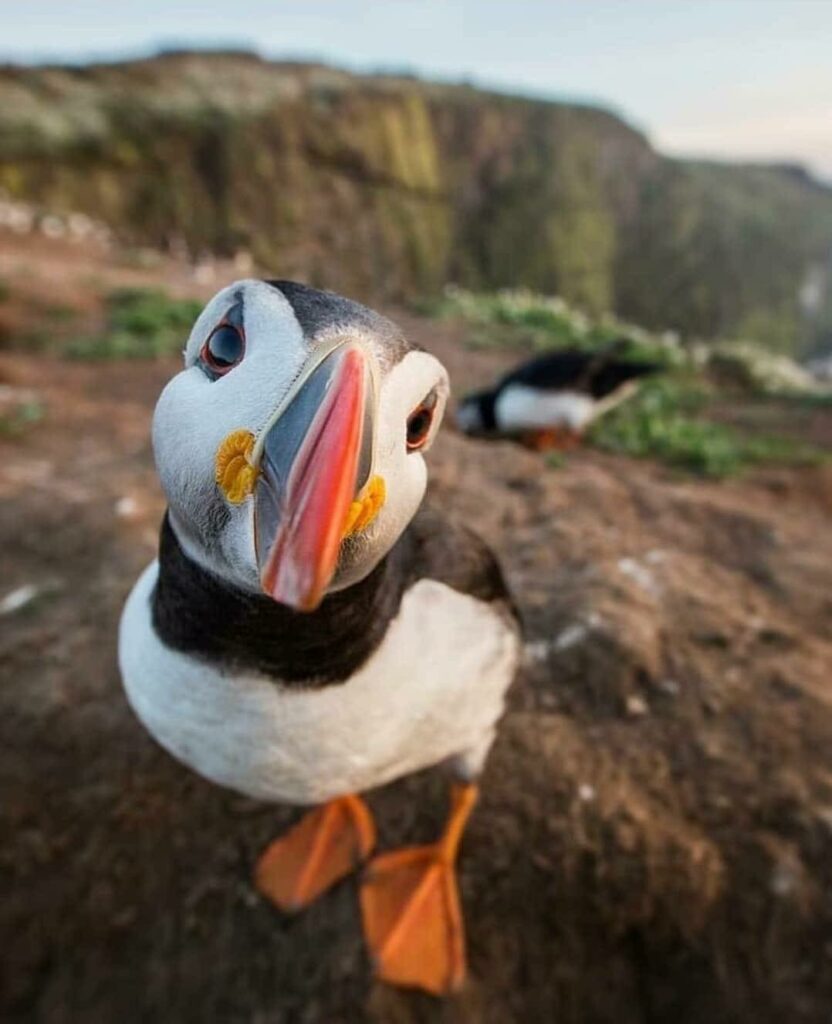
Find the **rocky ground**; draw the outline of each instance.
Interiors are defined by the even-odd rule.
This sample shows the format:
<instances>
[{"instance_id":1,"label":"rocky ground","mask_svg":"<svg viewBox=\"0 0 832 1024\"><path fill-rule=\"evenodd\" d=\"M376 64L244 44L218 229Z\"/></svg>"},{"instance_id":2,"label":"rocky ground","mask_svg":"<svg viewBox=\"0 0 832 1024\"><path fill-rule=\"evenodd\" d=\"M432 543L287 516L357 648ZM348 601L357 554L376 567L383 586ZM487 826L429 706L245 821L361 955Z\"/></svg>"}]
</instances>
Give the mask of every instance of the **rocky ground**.
<instances>
[{"instance_id":1,"label":"rocky ground","mask_svg":"<svg viewBox=\"0 0 832 1024\"><path fill-rule=\"evenodd\" d=\"M471 979L462 995L443 1003L372 983L361 943L354 882L345 882L302 917L286 919L259 899L250 882L257 852L296 816L293 809L263 806L210 786L175 763L143 731L125 703L116 668L115 633L121 604L140 569L152 557L162 505L147 435L153 402L176 361L87 363L10 351L1 355L2 384L38 395L42 420L0 440L0 539L2 546L0 669L0 861L5 892L0 915L3 1020L55 1024L108 1021L233 1022L639 1022L828 1022L832 1004L832 475L828 468L759 470L739 480L710 484L653 466L583 450L555 470L518 446L472 441L446 428L431 456L433 493L482 533L498 551L527 622L526 662L486 773L483 798L465 839L461 884L469 934ZM114 270L103 256L69 260L54 248L22 256L0 247L0 276L25 268L33 302L43 291L83 305L83 281L151 277L199 294L216 286L169 265L149 271ZM430 838L442 818L445 797L440 780L429 773L371 794L384 845ZM409 332L446 361L459 390L485 380L506 362L505 354L465 351L455 329L401 314ZM818 412L811 435L832 445L832 414ZM28 315L20 297L4 327L9 338Z\"/></svg>"}]
</instances>

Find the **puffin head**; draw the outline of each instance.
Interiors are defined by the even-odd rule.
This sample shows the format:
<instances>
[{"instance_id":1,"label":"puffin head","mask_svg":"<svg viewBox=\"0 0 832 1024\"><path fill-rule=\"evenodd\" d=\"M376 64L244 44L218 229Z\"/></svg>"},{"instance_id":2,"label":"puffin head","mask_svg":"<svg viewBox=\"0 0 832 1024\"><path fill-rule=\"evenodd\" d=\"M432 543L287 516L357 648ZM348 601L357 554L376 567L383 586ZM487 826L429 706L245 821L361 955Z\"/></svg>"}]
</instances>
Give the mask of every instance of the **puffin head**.
<instances>
[{"instance_id":1,"label":"puffin head","mask_svg":"<svg viewBox=\"0 0 832 1024\"><path fill-rule=\"evenodd\" d=\"M184 353L185 366L166 386L154 410L153 443L158 472L169 503L170 523L183 549L194 561L231 584L303 611L316 609L328 591L346 588L369 574L397 540L417 510L425 491L427 472L423 454L434 440L449 391L447 373L437 358L409 344L394 323L355 302L292 282L243 280L226 287L209 301L194 325Z\"/></svg>"}]
</instances>

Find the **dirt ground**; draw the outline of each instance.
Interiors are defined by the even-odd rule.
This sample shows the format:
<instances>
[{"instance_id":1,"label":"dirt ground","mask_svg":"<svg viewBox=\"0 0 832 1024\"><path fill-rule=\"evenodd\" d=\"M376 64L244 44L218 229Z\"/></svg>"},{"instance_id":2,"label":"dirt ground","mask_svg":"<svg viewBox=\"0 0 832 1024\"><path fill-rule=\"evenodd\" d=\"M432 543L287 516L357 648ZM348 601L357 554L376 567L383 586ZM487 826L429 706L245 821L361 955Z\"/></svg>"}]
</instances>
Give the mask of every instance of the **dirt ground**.
<instances>
[{"instance_id":1,"label":"dirt ground","mask_svg":"<svg viewBox=\"0 0 832 1024\"><path fill-rule=\"evenodd\" d=\"M176 362L86 364L10 352L0 355L2 383L37 392L46 409L43 420L17 436L0 438L0 600L25 584L38 588L33 601L0 617L0 819L2 1020L51 1024L114 1022L491 1022L528 1021L702 1024L728 1022L830 1022L832 999L832 477L829 469L759 470L739 481L705 483L653 466L583 450L557 470L517 446L471 441L446 428L430 457L433 491L445 505L477 527L498 551L527 622L526 662L485 776L482 801L466 836L460 874L470 953L470 981L462 994L444 1003L372 982L362 947L354 881L344 882L304 915L286 919L254 893L250 873L259 850L297 816L293 809L260 805L202 782L159 749L130 713L117 675L115 641L119 610L138 572L153 555L162 503L152 466L148 427L154 400ZM429 772L370 795L385 846L431 838L442 819L446 798L440 778ZM505 355L464 351L454 328L400 315L410 333L445 360L459 391L488 379L506 360ZM59 252L54 293L74 295ZM832 417L811 427L832 445ZM0 272L15 266L0 246ZM182 276L182 288L213 291ZM39 281L53 281L41 258Z\"/></svg>"}]
</instances>

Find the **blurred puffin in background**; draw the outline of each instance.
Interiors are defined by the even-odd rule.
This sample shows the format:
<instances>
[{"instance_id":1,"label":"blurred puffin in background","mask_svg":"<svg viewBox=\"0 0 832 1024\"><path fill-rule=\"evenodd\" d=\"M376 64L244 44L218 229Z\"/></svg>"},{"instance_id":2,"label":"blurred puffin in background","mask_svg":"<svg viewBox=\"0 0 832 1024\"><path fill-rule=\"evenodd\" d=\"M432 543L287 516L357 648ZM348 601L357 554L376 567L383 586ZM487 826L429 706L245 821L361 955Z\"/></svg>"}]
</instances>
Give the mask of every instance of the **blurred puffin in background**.
<instances>
[{"instance_id":1,"label":"blurred puffin in background","mask_svg":"<svg viewBox=\"0 0 832 1024\"><path fill-rule=\"evenodd\" d=\"M593 422L636 392L642 378L659 372L662 368L659 363L629 360L622 356L628 345L627 339L620 339L596 351L565 349L545 354L522 364L501 378L493 388L467 394L458 406L456 420L459 429L472 436L516 438L535 450L565 450L575 447Z\"/></svg>"},{"instance_id":2,"label":"blurred puffin in background","mask_svg":"<svg viewBox=\"0 0 832 1024\"><path fill-rule=\"evenodd\" d=\"M141 721L169 752L206 778L257 799L317 806L265 851L256 868L257 888L285 911L301 909L366 860L360 898L365 935L377 973L385 980L442 994L459 986L465 974L464 934L454 867L457 849L519 658L519 626L497 562L479 537L422 503L428 475L424 455L436 435L449 391L446 370L435 357L409 344L394 324L357 303L291 282L243 280L224 289L200 313L184 351L185 367L166 385L154 412L153 439L157 467L168 502L157 560L140 576L124 608L118 654L128 699ZM453 783L450 817L438 842L374 856L375 825L360 792L439 763L448 769Z\"/></svg>"}]
</instances>

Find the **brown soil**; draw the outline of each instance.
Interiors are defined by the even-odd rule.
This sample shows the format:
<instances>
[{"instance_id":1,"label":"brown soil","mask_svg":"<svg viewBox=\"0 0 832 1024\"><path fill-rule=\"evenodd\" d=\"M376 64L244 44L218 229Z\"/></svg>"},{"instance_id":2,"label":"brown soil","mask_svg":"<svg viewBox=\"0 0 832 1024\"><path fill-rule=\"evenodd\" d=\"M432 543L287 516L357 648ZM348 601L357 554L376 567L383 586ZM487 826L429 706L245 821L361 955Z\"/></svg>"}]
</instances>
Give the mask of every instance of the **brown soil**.
<instances>
[{"instance_id":1,"label":"brown soil","mask_svg":"<svg viewBox=\"0 0 832 1024\"><path fill-rule=\"evenodd\" d=\"M580 451L559 471L517 446L470 441L446 429L431 457L433 492L477 528L498 550L528 623L527 659L487 770L482 801L466 837L460 875L470 946L470 981L461 996L443 1003L372 982L362 947L353 881L344 883L304 915L287 920L260 899L250 885L257 852L295 817L295 810L256 804L202 782L163 753L134 719L121 692L114 639L121 604L142 566L152 557L162 505L147 435L153 401L176 363L76 364L45 356L5 355L1 379L42 396L46 418L18 436L0 439L0 535L4 565L0 598L26 583L41 588L33 603L1 618L0 864L7 887L0 914L3 1020L35 1022L412 1022L828 1022L832 991L832 475L820 469L766 471L719 485L679 477L654 466ZM439 827L445 799L440 778L430 772L371 795L384 845L428 839ZM446 360L459 390L489 378L506 356L463 351L454 329L402 316L411 333Z\"/></svg>"}]
</instances>

